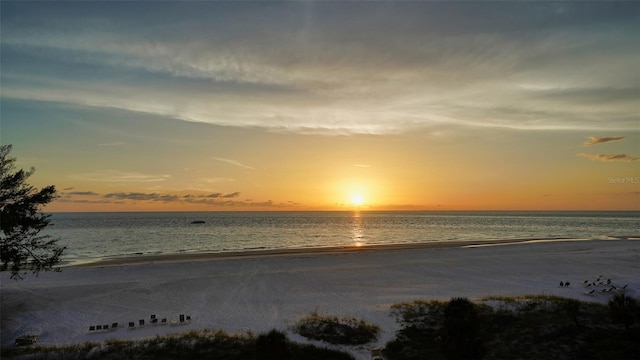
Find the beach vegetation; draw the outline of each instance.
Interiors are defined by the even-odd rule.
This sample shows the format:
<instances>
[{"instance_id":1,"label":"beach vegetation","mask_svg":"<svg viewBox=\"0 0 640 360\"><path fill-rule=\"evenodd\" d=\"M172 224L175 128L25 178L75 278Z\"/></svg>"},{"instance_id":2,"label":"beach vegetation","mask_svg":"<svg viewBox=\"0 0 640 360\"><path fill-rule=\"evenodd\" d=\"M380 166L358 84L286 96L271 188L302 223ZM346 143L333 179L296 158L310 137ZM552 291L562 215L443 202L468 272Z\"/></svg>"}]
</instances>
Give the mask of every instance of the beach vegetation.
<instances>
[{"instance_id":1,"label":"beach vegetation","mask_svg":"<svg viewBox=\"0 0 640 360\"><path fill-rule=\"evenodd\" d=\"M233 335L220 331L202 330L138 340L129 340L111 339L101 343L91 342L76 345L15 347L2 349L2 358L49 359L103 359L107 360L134 359L182 359L257 360L324 360L328 359L343 360L354 360L350 354L309 344L301 344L290 341L284 333L274 330L256 336L250 333Z\"/></svg>"},{"instance_id":2,"label":"beach vegetation","mask_svg":"<svg viewBox=\"0 0 640 360\"><path fill-rule=\"evenodd\" d=\"M387 344L384 352L392 359L422 359L426 358L443 359L473 359L482 358L484 351L483 340L480 335L481 324L479 314L488 308L481 304L476 304L465 298L454 298L447 302L441 301L416 301L409 303L396 304L392 306L391 315L402 324L402 329L396 334L396 338Z\"/></svg>"},{"instance_id":3,"label":"beach vegetation","mask_svg":"<svg viewBox=\"0 0 640 360\"><path fill-rule=\"evenodd\" d=\"M331 344L356 345L362 345L376 340L379 334L380 329L377 325L369 323L363 320L350 317L339 317L322 315L315 311L302 318L293 326L292 330L300 335L310 339L325 341Z\"/></svg>"},{"instance_id":4,"label":"beach vegetation","mask_svg":"<svg viewBox=\"0 0 640 360\"><path fill-rule=\"evenodd\" d=\"M286 334L280 331L273 329L267 333L259 335L256 340L256 352L259 360L278 359L286 360L291 359L291 353L290 344Z\"/></svg>"},{"instance_id":5,"label":"beach vegetation","mask_svg":"<svg viewBox=\"0 0 640 360\"><path fill-rule=\"evenodd\" d=\"M48 235L39 235L40 231L49 225L50 221L49 215L42 214L41 207L52 201L56 196L56 188L52 185L37 189L28 183L28 178L35 172L34 167L27 171L15 167L16 158L10 156L12 145L1 145L0 151L0 270L5 271L10 271L12 279L20 280L27 270L37 275L39 271L60 270L56 267L65 248L58 245L58 240Z\"/></svg>"},{"instance_id":6,"label":"beach vegetation","mask_svg":"<svg viewBox=\"0 0 640 360\"><path fill-rule=\"evenodd\" d=\"M437 328L444 318L444 310L446 306L445 302L434 300L428 301L418 300L410 303L405 303L395 304L391 306L391 315L395 317L398 322L410 326L415 326L423 328Z\"/></svg>"},{"instance_id":7,"label":"beach vegetation","mask_svg":"<svg viewBox=\"0 0 640 360\"><path fill-rule=\"evenodd\" d=\"M633 309L625 307L633 300L619 301L622 315L615 321L608 305L546 295L527 295L515 297L489 297L473 302L463 299L453 299L449 302L437 301L419 301L394 305L391 313L402 326L393 339L382 350L388 360L477 358L510 359L514 358L523 359L557 358L572 359L629 359L640 353L640 326L635 322L627 324L620 319L634 316Z\"/></svg>"},{"instance_id":8,"label":"beach vegetation","mask_svg":"<svg viewBox=\"0 0 640 360\"><path fill-rule=\"evenodd\" d=\"M466 298L453 298L447 304L444 310L444 319L441 330L441 343L443 351L447 358L452 359L482 359L485 353L483 341L480 336L480 324L478 314L477 306Z\"/></svg>"},{"instance_id":9,"label":"beach vegetation","mask_svg":"<svg viewBox=\"0 0 640 360\"><path fill-rule=\"evenodd\" d=\"M635 324L640 316L640 302L636 299L628 295L623 292L614 296L608 303L610 314L613 320L623 324L627 330L628 330L631 325Z\"/></svg>"}]
</instances>

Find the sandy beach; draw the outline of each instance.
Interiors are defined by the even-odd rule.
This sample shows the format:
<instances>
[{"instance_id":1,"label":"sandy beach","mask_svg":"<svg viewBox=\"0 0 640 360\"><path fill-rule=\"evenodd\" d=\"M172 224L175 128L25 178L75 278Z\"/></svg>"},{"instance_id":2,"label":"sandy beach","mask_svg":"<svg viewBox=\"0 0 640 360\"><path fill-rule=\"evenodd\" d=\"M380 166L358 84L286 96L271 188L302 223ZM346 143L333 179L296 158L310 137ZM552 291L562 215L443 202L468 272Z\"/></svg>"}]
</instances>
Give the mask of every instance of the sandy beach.
<instances>
[{"instance_id":1,"label":"sandy beach","mask_svg":"<svg viewBox=\"0 0 640 360\"><path fill-rule=\"evenodd\" d=\"M640 293L640 241L624 239L607 240L549 239L542 241L502 241L480 246L475 242L417 245L408 244L370 247L285 250L214 254L198 254L112 259L80 266L65 267L61 273L42 273L37 277L28 276L22 281L9 280L9 274L3 273L1 286L2 322L2 346L10 346L17 336L27 333L38 334L41 344L66 344L120 338L143 338L163 334L203 329L222 330L233 333L250 331L259 332L274 328L288 331L293 340L303 340L288 330L288 326L304 315L314 311L330 315L358 317L379 325L383 331L376 345L385 345L399 327L388 313L392 304L420 299L447 299L461 296L476 299L491 295L551 294L604 303L610 298L608 294L589 294L583 282L601 275L619 286L627 285L627 293L637 297ZM88 331L91 325L119 323L119 328L106 331ZM149 323L151 315L167 319L167 325ZM180 314L191 316L191 322L179 323ZM356 357L366 358L367 349L360 349ZM570 287L559 287L559 281L572 283ZM139 319L146 319L145 326L139 326ZM128 328L128 322L136 322L133 329Z\"/></svg>"}]
</instances>

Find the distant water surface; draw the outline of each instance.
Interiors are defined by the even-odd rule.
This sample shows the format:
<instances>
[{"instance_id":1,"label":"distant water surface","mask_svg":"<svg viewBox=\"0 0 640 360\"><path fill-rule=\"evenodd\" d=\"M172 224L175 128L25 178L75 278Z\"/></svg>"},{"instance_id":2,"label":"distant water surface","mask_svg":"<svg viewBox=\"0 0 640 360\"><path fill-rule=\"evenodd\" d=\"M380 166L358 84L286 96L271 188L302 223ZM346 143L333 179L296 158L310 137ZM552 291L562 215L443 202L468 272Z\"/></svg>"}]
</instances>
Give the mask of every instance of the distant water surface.
<instances>
[{"instance_id":1,"label":"distant water surface","mask_svg":"<svg viewBox=\"0 0 640 360\"><path fill-rule=\"evenodd\" d=\"M191 252L216 252L266 249L437 242L464 240L571 238L604 239L640 235L640 211L577 212L488 212L484 211L462 212L395 212L364 211L360 212L159 212L93 213L52 213L52 224L43 233L61 238L58 243L67 247L64 261L81 262L117 256L132 256L148 254L167 254Z\"/></svg>"}]
</instances>

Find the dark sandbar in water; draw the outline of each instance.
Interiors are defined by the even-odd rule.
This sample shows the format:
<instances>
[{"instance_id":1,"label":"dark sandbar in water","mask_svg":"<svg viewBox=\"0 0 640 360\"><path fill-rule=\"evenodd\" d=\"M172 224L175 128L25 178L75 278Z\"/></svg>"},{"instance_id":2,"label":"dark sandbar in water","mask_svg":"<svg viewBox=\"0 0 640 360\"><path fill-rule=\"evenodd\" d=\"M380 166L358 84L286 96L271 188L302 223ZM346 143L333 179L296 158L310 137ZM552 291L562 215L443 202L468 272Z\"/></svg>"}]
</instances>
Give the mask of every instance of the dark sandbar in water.
<instances>
[{"instance_id":1,"label":"dark sandbar in water","mask_svg":"<svg viewBox=\"0 0 640 360\"><path fill-rule=\"evenodd\" d=\"M96 267L163 262L181 262L239 258L252 258L282 256L293 257L310 255L329 254L374 252L433 249L464 247L478 247L523 244L537 242L586 241L590 240L583 238L540 238L538 239L508 239L473 241L439 241L419 243L385 244L378 245L372 244L357 246L345 246L298 248L266 249L252 249L241 251L215 252L200 252L165 254L149 254L145 255L137 254L130 256L114 257L92 260L81 263L74 263L67 266L86 267Z\"/></svg>"}]
</instances>

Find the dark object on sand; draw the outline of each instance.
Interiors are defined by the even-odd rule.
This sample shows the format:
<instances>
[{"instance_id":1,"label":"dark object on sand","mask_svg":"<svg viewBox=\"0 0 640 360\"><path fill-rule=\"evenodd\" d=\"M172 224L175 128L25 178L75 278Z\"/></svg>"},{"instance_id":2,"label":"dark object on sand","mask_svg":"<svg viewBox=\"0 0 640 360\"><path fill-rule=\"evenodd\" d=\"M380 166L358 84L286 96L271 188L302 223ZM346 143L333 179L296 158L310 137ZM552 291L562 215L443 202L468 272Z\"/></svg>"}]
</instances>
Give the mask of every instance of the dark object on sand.
<instances>
[{"instance_id":1,"label":"dark object on sand","mask_svg":"<svg viewBox=\"0 0 640 360\"><path fill-rule=\"evenodd\" d=\"M35 335L22 335L18 337L17 337L15 341L15 346L27 346L35 344L39 338Z\"/></svg>"},{"instance_id":2,"label":"dark object on sand","mask_svg":"<svg viewBox=\"0 0 640 360\"><path fill-rule=\"evenodd\" d=\"M195 220L190 223L192 224L203 224L206 222L202 220Z\"/></svg>"}]
</instances>

